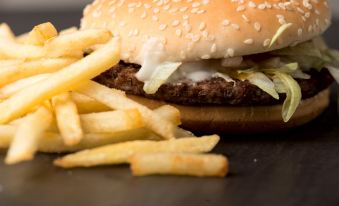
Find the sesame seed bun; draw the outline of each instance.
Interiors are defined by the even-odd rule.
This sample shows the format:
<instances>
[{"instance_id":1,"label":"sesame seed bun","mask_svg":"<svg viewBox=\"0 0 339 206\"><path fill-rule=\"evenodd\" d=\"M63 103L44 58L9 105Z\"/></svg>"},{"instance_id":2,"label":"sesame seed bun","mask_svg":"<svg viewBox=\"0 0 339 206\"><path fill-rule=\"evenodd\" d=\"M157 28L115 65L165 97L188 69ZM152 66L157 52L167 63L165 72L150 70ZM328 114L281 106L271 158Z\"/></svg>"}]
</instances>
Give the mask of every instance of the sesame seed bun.
<instances>
[{"instance_id":1,"label":"sesame seed bun","mask_svg":"<svg viewBox=\"0 0 339 206\"><path fill-rule=\"evenodd\" d=\"M122 48L122 61L141 64L141 60L138 57L145 42L152 37L156 37L164 43L167 60L174 61L194 61L202 59L233 57L265 52L286 47L296 43L306 41L318 36L326 30L330 23L330 11L326 0L287 0L283 1L273 0L254 0L250 1L238 0L203 0L199 1L185 0L145 0L141 1L131 0L97 0L92 4L86 7L82 21L81 28L108 28L116 35L121 36ZM269 47L270 41L279 28L285 23L292 23L291 27L287 29L273 46Z\"/></svg>"},{"instance_id":2,"label":"sesame seed bun","mask_svg":"<svg viewBox=\"0 0 339 206\"><path fill-rule=\"evenodd\" d=\"M303 100L290 121L286 123L281 118L282 105L266 106L248 107L206 106L198 107L171 104L181 111L183 127L192 131L197 131L201 132L245 134L273 132L293 128L307 123L319 116L329 105L330 101L330 90L326 89L315 96L311 98ZM153 109L168 103L156 100L149 99L137 96L133 96L129 95L130 98Z\"/></svg>"}]
</instances>

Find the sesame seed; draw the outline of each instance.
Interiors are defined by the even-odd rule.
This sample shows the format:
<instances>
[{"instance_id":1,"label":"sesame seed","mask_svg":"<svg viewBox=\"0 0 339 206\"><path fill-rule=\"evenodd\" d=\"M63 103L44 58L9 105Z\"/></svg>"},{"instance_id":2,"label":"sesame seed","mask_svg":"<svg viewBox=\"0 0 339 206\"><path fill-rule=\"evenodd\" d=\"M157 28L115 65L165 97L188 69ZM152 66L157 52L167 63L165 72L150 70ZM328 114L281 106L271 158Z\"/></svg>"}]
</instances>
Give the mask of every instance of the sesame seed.
<instances>
[{"instance_id":1,"label":"sesame seed","mask_svg":"<svg viewBox=\"0 0 339 206\"><path fill-rule=\"evenodd\" d=\"M206 59L204 60L209 59L211 58L210 55L206 54L206 55L201 56L201 59Z\"/></svg>"},{"instance_id":2,"label":"sesame seed","mask_svg":"<svg viewBox=\"0 0 339 206\"><path fill-rule=\"evenodd\" d=\"M167 25L165 24L161 24L159 27L160 30L162 31L166 29L167 27Z\"/></svg>"},{"instance_id":3,"label":"sesame seed","mask_svg":"<svg viewBox=\"0 0 339 206\"><path fill-rule=\"evenodd\" d=\"M235 53L234 49L230 48L228 48L227 51L227 56L230 57L234 57Z\"/></svg>"},{"instance_id":4,"label":"sesame seed","mask_svg":"<svg viewBox=\"0 0 339 206\"><path fill-rule=\"evenodd\" d=\"M250 38L251 39L248 39L244 40L244 43L249 45L254 43L254 40Z\"/></svg>"},{"instance_id":5,"label":"sesame seed","mask_svg":"<svg viewBox=\"0 0 339 206\"><path fill-rule=\"evenodd\" d=\"M249 18L245 15L243 13L242 18L243 18L245 22L249 23L250 22Z\"/></svg>"},{"instance_id":6,"label":"sesame seed","mask_svg":"<svg viewBox=\"0 0 339 206\"><path fill-rule=\"evenodd\" d=\"M176 35L180 37L182 34L182 30L178 29L176 31Z\"/></svg>"},{"instance_id":7,"label":"sesame seed","mask_svg":"<svg viewBox=\"0 0 339 206\"><path fill-rule=\"evenodd\" d=\"M213 44L212 44L211 48L210 52L211 50L211 53L215 53L217 49L217 45L215 43Z\"/></svg>"},{"instance_id":8,"label":"sesame seed","mask_svg":"<svg viewBox=\"0 0 339 206\"><path fill-rule=\"evenodd\" d=\"M153 21L158 21L160 19L158 17L153 15L152 18Z\"/></svg>"},{"instance_id":9,"label":"sesame seed","mask_svg":"<svg viewBox=\"0 0 339 206\"><path fill-rule=\"evenodd\" d=\"M223 26L227 26L230 25L230 21L228 19L224 19L226 20L223 20L222 24Z\"/></svg>"},{"instance_id":10,"label":"sesame seed","mask_svg":"<svg viewBox=\"0 0 339 206\"><path fill-rule=\"evenodd\" d=\"M204 30L206 27L206 23L202 22L201 24L200 22L199 29L200 30Z\"/></svg>"},{"instance_id":11,"label":"sesame seed","mask_svg":"<svg viewBox=\"0 0 339 206\"><path fill-rule=\"evenodd\" d=\"M153 13L156 13L154 14L159 13L160 10L158 8L154 8L153 11Z\"/></svg>"},{"instance_id":12,"label":"sesame seed","mask_svg":"<svg viewBox=\"0 0 339 206\"><path fill-rule=\"evenodd\" d=\"M243 11L247 8L243 5L239 6L238 6L236 10L238 12L239 12Z\"/></svg>"},{"instance_id":13,"label":"sesame seed","mask_svg":"<svg viewBox=\"0 0 339 206\"><path fill-rule=\"evenodd\" d=\"M259 4L258 7L258 9L263 10L266 8L266 4Z\"/></svg>"},{"instance_id":14,"label":"sesame seed","mask_svg":"<svg viewBox=\"0 0 339 206\"><path fill-rule=\"evenodd\" d=\"M266 39L265 41L264 39L263 46L265 47L269 46L270 42L271 44L271 39Z\"/></svg>"},{"instance_id":15,"label":"sesame seed","mask_svg":"<svg viewBox=\"0 0 339 206\"><path fill-rule=\"evenodd\" d=\"M239 30L240 28L241 27L237 24L231 24L231 25L235 30Z\"/></svg>"},{"instance_id":16,"label":"sesame seed","mask_svg":"<svg viewBox=\"0 0 339 206\"><path fill-rule=\"evenodd\" d=\"M200 3L198 2L194 2L192 5L193 8L199 7L200 5Z\"/></svg>"},{"instance_id":17,"label":"sesame seed","mask_svg":"<svg viewBox=\"0 0 339 206\"><path fill-rule=\"evenodd\" d=\"M255 30L259 32L261 29L261 24L259 22L255 22L254 25Z\"/></svg>"},{"instance_id":18,"label":"sesame seed","mask_svg":"<svg viewBox=\"0 0 339 206\"><path fill-rule=\"evenodd\" d=\"M256 4L252 1L251 0L248 4L249 7L251 8L255 8L256 6Z\"/></svg>"},{"instance_id":19,"label":"sesame seed","mask_svg":"<svg viewBox=\"0 0 339 206\"><path fill-rule=\"evenodd\" d=\"M303 33L303 30L301 29L302 28L298 29L298 34L299 38Z\"/></svg>"},{"instance_id":20,"label":"sesame seed","mask_svg":"<svg viewBox=\"0 0 339 206\"><path fill-rule=\"evenodd\" d=\"M193 43L194 42L198 42L201 38L202 37L198 34L199 35L193 35L192 38Z\"/></svg>"},{"instance_id":21,"label":"sesame seed","mask_svg":"<svg viewBox=\"0 0 339 206\"><path fill-rule=\"evenodd\" d=\"M181 23L180 22L179 20L175 20L172 22L172 26L176 27L177 26Z\"/></svg>"}]
</instances>

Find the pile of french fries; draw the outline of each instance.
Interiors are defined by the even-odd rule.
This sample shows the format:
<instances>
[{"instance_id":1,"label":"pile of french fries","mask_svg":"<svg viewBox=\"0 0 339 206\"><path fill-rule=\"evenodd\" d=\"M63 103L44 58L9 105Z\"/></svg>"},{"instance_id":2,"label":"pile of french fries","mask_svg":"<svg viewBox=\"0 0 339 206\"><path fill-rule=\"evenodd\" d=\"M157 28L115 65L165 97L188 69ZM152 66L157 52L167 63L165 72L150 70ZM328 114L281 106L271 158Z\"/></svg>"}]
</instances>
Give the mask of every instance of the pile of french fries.
<instances>
[{"instance_id":1,"label":"pile of french fries","mask_svg":"<svg viewBox=\"0 0 339 206\"><path fill-rule=\"evenodd\" d=\"M95 82L91 79L116 65L120 59L119 39L113 38L110 31L97 29L81 30L70 28L59 32L51 23L47 22L36 26L28 33L16 37L9 26L5 24L0 24L0 148L8 149L5 160L5 164L13 164L33 159L36 152L42 152L65 153L74 152L54 161L55 165L66 168L75 167L88 167L101 165L130 164L132 173L139 176L154 174L169 174L203 176L226 176L228 169L228 163L227 158L221 155L205 154L213 149L219 141L218 135L196 137L191 133L178 127L180 123L180 112L174 107L167 105L152 110L128 98L124 92L106 87Z\"/></svg>"}]
</instances>

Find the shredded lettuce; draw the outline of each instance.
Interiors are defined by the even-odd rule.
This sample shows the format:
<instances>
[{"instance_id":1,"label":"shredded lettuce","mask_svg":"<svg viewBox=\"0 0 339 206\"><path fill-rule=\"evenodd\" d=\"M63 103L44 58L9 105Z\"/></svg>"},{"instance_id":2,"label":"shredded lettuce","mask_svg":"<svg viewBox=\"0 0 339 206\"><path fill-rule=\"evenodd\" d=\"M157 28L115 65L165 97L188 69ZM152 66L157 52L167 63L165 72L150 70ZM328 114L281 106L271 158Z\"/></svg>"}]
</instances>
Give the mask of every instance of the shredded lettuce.
<instances>
[{"instance_id":1,"label":"shredded lettuce","mask_svg":"<svg viewBox=\"0 0 339 206\"><path fill-rule=\"evenodd\" d=\"M152 75L150 79L151 80L145 81L143 89L148 94L155 94L157 91L168 79L179 67L182 63L178 62L164 62L158 66L152 74Z\"/></svg>"},{"instance_id":2,"label":"shredded lettuce","mask_svg":"<svg viewBox=\"0 0 339 206\"><path fill-rule=\"evenodd\" d=\"M323 69L325 64L333 61L329 50L326 45L324 41L320 36L310 41L299 44L295 46L282 49L270 52L270 54L281 57L282 61L289 62L298 62L299 66L304 70L308 70L312 68L319 70Z\"/></svg>"},{"instance_id":3,"label":"shredded lettuce","mask_svg":"<svg viewBox=\"0 0 339 206\"><path fill-rule=\"evenodd\" d=\"M234 84L235 80L231 78L228 74L218 72L214 74L213 77L218 77L222 78L227 82L233 82Z\"/></svg>"},{"instance_id":4,"label":"shredded lettuce","mask_svg":"<svg viewBox=\"0 0 339 206\"><path fill-rule=\"evenodd\" d=\"M265 69L264 69L261 71L267 72L271 72L278 71L283 72L289 74L294 78L303 79L310 79L311 77L311 76L305 73L299 69L299 64L295 62L294 63L290 63L284 64L284 65L277 68Z\"/></svg>"},{"instance_id":5,"label":"shredded lettuce","mask_svg":"<svg viewBox=\"0 0 339 206\"><path fill-rule=\"evenodd\" d=\"M283 104L282 113L282 115L284 122L288 122L294 114L300 103L302 98L301 89L298 83L289 75L282 72L277 71L273 73L273 79L275 79L274 83L275 82L279 82L275 85L277 89L277 90L282 93L286 93L286 98Z\"/></svg>"},{"instance_id":6,"label":"shredded lettuce","mask_svg":"<svg viewBox=\"0 0 339 206\"><path fill-rule=\"evenodd\" d=\"M255 85L262 90L276 99L279 99L279 95L277 92L276 93L275 86L272 80L263 73L261 72L254 72L248 71L250 72L245 72L241 73L239 77L244 80L248 80L251 84Z\"/></svg>"},{"instance_id":7,"label":"shredded lettuce","mask_svg":"<svg viewBox=\"0 0 339 206\"><path fill-rule=\"evenodd\" d=\"M270 49L273 45L284 32L294 24L291 23L287 23L285 24L284 24L281 26L279 28L276 32L271 41L269 45L269 47Z\"/></svg>"}]
</instances>

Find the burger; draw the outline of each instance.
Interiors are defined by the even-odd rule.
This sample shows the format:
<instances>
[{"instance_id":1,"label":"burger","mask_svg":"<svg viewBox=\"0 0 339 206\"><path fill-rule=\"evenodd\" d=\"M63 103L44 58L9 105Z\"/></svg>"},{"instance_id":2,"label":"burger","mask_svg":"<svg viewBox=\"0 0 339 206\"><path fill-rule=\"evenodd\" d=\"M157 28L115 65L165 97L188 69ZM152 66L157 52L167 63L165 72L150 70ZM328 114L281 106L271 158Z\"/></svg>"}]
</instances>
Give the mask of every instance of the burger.
<instances>
[{"instance_id":1,"label":"burger","mask_svg":"<svg viewBox=\"0 0 339 206\"><path fill-rule=\"evenodd\" d=\"M119 64L98 76L94 80L109 87L122 90L135 100L153 108L166 104L174 105L181 111L183 126L194 131L233 133L271 132L295 127L306 123L316 118L329 106L330 87L334 79L339 80L337 65L338 53L327 47L321 35L330 25L331 14L327 0L142 0L97 0L86 7L81 24L81 29L96 28L105 28L111 30L115 37L119 37L121 42L121 60Z\"/></svg>"}]
</instances>

